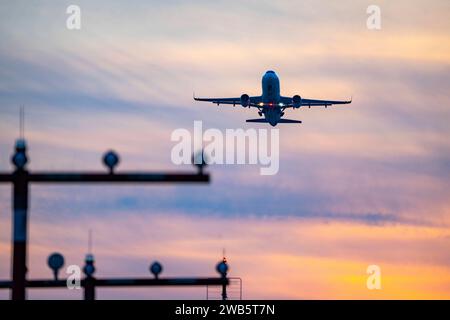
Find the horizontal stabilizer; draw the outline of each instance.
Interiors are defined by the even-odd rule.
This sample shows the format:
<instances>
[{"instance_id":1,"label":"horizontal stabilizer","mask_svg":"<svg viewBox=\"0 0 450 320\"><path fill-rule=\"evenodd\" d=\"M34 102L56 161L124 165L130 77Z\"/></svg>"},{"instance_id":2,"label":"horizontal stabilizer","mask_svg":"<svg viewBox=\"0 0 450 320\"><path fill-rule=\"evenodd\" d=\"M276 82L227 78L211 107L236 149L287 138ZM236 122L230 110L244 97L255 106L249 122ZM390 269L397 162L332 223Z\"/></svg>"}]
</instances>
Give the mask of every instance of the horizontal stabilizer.
<instances>
[{"instance_id":1,"label":"horizontal stabilizer","mask_svg":"<svg viewBox=\"0 0 450 320\"><path fill-rule=\"evenodd\" d=\"M246 120L246 122L261 123L268 123L268 121L264 118L260 118L256 119L250 119ZM278 123L301 123L303 122L299 120L285 119L284 120L283 118L279 120Z\"/></svg>"},{"instance_id":2,"label":"horizontal stabilizer","mask_svg":"<svg viewBox=\"0 0 450 320\"><path fill-rule=\"evenodd\" d=\"M277 122L280 123L301 123L303 122L299 120L285 119L281 119Z\"/></svg>"},{"instance_id":3,"label":"horizontal stabilizer","mask_svg":"<svg viewBox=\"0 0 450 320\"><path fill-rule=\"evenodd\" d=\"M248 122L254 122L261 123L265 123L269 122L267 120L263 118L258 118L260 119L249 119L245 121Z\"/></svg>"}]
</instances>

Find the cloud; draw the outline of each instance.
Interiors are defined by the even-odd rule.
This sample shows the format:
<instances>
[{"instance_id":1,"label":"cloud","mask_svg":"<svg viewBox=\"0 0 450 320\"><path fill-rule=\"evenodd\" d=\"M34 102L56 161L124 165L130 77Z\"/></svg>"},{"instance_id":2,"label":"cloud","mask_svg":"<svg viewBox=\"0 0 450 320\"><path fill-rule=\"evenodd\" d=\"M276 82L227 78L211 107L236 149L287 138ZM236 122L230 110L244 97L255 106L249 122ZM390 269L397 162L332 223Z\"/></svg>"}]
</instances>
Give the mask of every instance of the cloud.
<instances>
[{"instance_id":1,"label":"cloud","mask_svg":"<svg viewBox=\"0 0 450 320\"><path fill-rule=\"evenodd\" d=\"M35 211L30 231L30 277L50 277L50 271L46 269L45 260L50 251L61 251L66 257L67 264L82 264L88 228L94 231L94 248L98 277L148 276L147 266L156 259L164 264L164 276L215 276L214 266L224 247L231 267L230 276L242 277L244 298L380 298L446 298L450 275L447 267L450 257L445 254L449 239L449 228L392 225L370 226L358 223L333 222L327 223L296 218L280 219L198 217L194 220L187 216L172 212L155 215L139 215L122 212L99 218L91 214L64 216L54 220L51 225ZM127 297L140 298L189 297L204 299L204 288L190 290L146 291L125 290ZM365 284L367 277L365 271L368 265L375 263L382 268L383 290L375 293L366 289ZM3 233L1 244L7 247L8 231ZM102 298L115 297L114 292L103 292ZM46 292L45 297L56 297L58 292ZM2 260L8 260L8 253L5 249L2 254ZM2 221L2 229L7 229L8 221ZM3 269L2 277L8 276ZM279 277L288 273L290 277Z\"/></svg>"}]
</instances>

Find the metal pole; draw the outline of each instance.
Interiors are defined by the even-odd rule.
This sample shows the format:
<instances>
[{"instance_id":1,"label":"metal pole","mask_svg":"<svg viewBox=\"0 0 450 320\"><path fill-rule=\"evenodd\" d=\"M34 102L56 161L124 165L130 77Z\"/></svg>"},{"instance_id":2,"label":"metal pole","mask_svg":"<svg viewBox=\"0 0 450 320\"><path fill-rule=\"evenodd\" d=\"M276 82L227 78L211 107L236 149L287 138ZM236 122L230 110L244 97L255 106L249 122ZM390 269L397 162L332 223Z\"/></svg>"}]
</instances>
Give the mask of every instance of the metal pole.
<instances>
[{"instance_id":1,"label":"metal pole","mask_svg":"<svg viewBox=\"0 0 450 320\"><path fill-rule=\"evenodd\" d=\"M226 300L228 299L227 294L227 289L226 291L227 286L228 285L224 283L222 286L222 300Z\"/></svg>"},{"instance_id":2,"label":"metal pole","mask_svg":"<svg viewBox=\"0 0 450 320\"><path fill-rule=\"evenodd\" d=\"M84 287L84 300L91 301L95 300L95 278L88 276L90 277L86 277Z\"/></svg>"},{"instance_id":3,"label":"metal pole","mask_svg":"<svg viewBox=\"0 0 450 320\"><path fill-rule=\"evenodd\" d=\"M13 175L13 255L12 276L13 280L12 295L12 300L25 300L26 296L25 290L27 266L27 220L28 198L28 172L22 169L17 169Z\"/></svg>"}]
</instances>

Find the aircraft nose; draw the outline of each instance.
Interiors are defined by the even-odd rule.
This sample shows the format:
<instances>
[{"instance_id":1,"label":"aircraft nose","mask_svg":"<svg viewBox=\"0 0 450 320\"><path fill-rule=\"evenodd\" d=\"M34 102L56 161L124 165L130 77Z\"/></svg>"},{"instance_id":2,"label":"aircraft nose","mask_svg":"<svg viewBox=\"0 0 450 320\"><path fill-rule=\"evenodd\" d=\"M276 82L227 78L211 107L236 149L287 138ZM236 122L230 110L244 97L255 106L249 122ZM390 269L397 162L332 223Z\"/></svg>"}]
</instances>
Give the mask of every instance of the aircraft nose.
<instances>
[{"instance_id":1,"label":"aircraft nose","mask_svg":"<svg viewBox=\"0 0 450 320\"><path fill-rule=\"evenodd\" d=\"M264 75L264 77L268 77L270 78L275 76L276 75L274 71L271 70L267 71Z\"/></svg>"}]
</instances>

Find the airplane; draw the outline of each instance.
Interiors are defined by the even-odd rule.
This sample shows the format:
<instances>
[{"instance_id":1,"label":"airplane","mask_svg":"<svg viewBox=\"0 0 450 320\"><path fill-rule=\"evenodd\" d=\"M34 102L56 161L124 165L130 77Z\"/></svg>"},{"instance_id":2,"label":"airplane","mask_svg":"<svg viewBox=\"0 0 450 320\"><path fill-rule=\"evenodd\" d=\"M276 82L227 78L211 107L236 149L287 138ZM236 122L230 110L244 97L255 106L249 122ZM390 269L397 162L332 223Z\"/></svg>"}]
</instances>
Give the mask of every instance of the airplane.
<instances>
[{"instance_id":1,"label":"airplane","mask_svg":"<svg viewBox=\"0 0 450 320\"><path fill-rule=\"evenodd\" d=\"M346 104L350 104L353 100L343 101L304 99L299 95L295 95L292 97L285 97L280 95L280 84L279 79L275 72L269 69L262 77L262 96L250 96L247 94L243 94L237 98L198 98L194 96L194 100L201 101L211 102L218 105L222 104L226 104L235 106L239 104L243 107L254 107L258 109L258 113L261 118L264 114L264 118L246 120L246 122L261 123L268 123L272 126L275 126L279 123L302 123L302 121L282 118L285 114L284 110L288 108L298 109L303 106L323 106L326 108L331 105Z\"/></svg>"}]
</instances>

